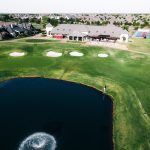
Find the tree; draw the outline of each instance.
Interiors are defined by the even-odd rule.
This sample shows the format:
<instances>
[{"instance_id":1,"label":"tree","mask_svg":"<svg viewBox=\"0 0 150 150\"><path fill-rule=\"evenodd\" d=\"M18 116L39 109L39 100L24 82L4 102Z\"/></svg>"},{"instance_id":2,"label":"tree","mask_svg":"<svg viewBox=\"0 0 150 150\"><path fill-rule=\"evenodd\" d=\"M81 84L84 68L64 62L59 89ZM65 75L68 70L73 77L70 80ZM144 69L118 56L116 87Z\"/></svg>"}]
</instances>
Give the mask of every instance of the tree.
<instances>
[{"instance_id":1,"label":"tree","mask_svg":"<svg viewBox=\"0 0 150 150\"><path fill-rule=\"evenodd\" d=\"M23 23L21 18L18 18L18 23Z\"/></svg>"},{"instance_id":2,"label":"tree","mask_svg":"<svg viewBox=\"0 0 150 150\"><path fill-rule=\"evenodd\" d=\"M140 26L140 23L136 21L133 21L133 26Z\"/></svg>"},{"instance_id":3,"label":"tree","mask_svg":"<svg viewBox=\"0 0 150 150\"><path fill-rule=\"evenodd\" d=\"M149 26L149 22L145 19L143 24L141 25L144 27L145 27Z\"/></svg>"},{"instance_id":4,"label":"tree","mask_svg":"<svg viewBox=\"0 0 150 150\"><path fill-rule=\"evenodd\" d=\"M101 24L100 21L96 21L96 23L95 21L96 25L100 25Z\"/></svg>"},{"instance_id":5,"label":"tree","mask_svg":"<svg viewBox=\"0 0 150 150\"><path fill-rule=\"evenodd\" d=\"M5 22L9 21L10 18L8 14L3 14L0 16L0 20Z\"/></svg>"},{"instance_id":6,"label":"tree","mask_svg":"<svg viewBox=\"0 0 150 150\"><path fill-rule=\"evenodd\" d=\"M49 20L49 23L53 26L57 26L59 22L57 19L52 18L52 19Z\"/></svg>"},{"instance_id":7,"label":"tree","mask_svg":"<svg viewBox=\"0 0 150 150\"><path fill-rule=\"evenodd\" d=\"M128 25L124 25L123 28L123 29L128 31L129 30L129 26Z\"/></svg>"},{"instance_id":8,"label":"tree","mask_svg":"<svg viewBox=\"0 0 150 150\"><path fill-rule=\"evenodd\" d=\"M134 30L138 30L138 28L140 27L136 26L135 25Z\"/></svg>"},{"instance_id":9,"label":"tree","mask_svg":"<svg viewBox=\"0 0 150 150\"><path fill-rule=\"evenodd\" d=\"M48 23L48 21L49 17L47 16L42 16L42 24L43 28L45 28L47 23Z\"/></svg>"},{"instance_id":10,"label":"tree","mask_svg":"<svg viewBox=\"0 0 150 150\"><path fill-rule=\"evenodd\" d=\"M102 21L101 25L102 23L102 25L106 25L110 23L109 21Z\"/></svg>"},{"instance_id":11,"label":"tree","mask_svg":"<svg viewBox=\"0 0 150 150\"><path fill-rule=\"evenodd\" d=\"M27 23L29 22L29 18L24 18L26 19L22 19L22 22Z\"/></svg>"},{"instance_id":12,"label":"tree","mask_svg":"<svg viewBox=\"0 0 150 150\"><path fill-rule=\"evenodd\" d=\"M65 18L61 17L60 17L59 21L61 25L63 22L64 24Z\"/></svg>"},{"instance_id":13,"label":"tree","mask_svg":"<svg viewBox=\"0 0 150 150\"><path fill-rule=\"evenodd\" d=\"M90 22L88 21L85 22L87 23L85 24L90 25Z\"/></svg>"},{"instance_id":14,"label":"tree","mask_svg":"<svg viewBox=\"0 0 150 150\"><path fill-rule=\"evenodd\" d=\"M41 19L39 19L34 17L28 20L30 21L28 22L40 24L41 23Z\"/></svg>"}]
</instances>

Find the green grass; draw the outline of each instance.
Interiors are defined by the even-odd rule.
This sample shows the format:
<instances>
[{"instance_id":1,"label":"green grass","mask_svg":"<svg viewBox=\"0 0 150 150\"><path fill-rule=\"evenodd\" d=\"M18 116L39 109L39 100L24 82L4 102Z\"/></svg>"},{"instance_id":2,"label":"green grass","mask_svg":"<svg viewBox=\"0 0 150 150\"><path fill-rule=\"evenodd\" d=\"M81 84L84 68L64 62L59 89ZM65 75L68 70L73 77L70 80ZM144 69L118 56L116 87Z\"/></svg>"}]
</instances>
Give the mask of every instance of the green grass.
<instances>
[{"instance_id":1,"label":"green grass","mask_svg":"<svg viewBox=\"0 0 150 150\"><path fill-rule=\"evenodd\" d=\"M33 26L38 29L43 29L43 26L41 22L41 24L33 23L32 24Z\"/></svg>"},{"instance_id":2,"label":"green grass","mask_svg":"<svg viewBox=\"0 0 150 150\"><path fill-rule=\"evenodd\" d=\"M134 50L142 52L145 52L150 54L150 39L146 39L140 38L142 39L138 38L134 38L132 43L131 44L130 43L128 47L130 51L131 50Z\"/></svg>"},{"instance_id":3,"label":"green grass","mask_svg":"<svg viewBox=\"0 0 150 150\"><path fill-rule=\"evenodd\" d=\"M82 83L96 88L102 91L105 84L107 85L107 94L113 98L114 105L113 120L113 137L114 145L116 150L150 150L150 81L150 56L113 49L109 48L105 48L90 46L84 46L80 44L66 43L53 43L53 42L44 44L24 42L25 43L13 42L5 43L7 42L0 42L0 82L14 77L35 76L60 79L72 81ZM45 56L46 52L50 50L54 50L63 53L63 56L58 58L50 58ZM27 54L23 57L15 58L8 55L10 52L17 51L25 51ZM69 52L76 51L83 52L85 55L79 58L69 56ZM97 57L97 53L106 53L110 56L107 58L101 58ZM142 41L138 40L137 45L133 46L134 50L143 50L138 46L138 43L142 43L143 39L140 40ZM147 44L142 46L143 49L148 51L148 44L150 45L150 41L146 40ZM139 49L135 48L139 47Z\"/></svg>"},{"instance_id":4,"label":"green grass","mask_svg":"<svg viewBox=\"0 0 150 150\"><path fill-rule=\"evenodd\" d=\"M42 39L22 39L17 41L20 42L18 41L23 42L36 43L40 43L45 42L43 43L48 42L60 42L58 40L54 40Z\"/></svg>"}]
</instances>

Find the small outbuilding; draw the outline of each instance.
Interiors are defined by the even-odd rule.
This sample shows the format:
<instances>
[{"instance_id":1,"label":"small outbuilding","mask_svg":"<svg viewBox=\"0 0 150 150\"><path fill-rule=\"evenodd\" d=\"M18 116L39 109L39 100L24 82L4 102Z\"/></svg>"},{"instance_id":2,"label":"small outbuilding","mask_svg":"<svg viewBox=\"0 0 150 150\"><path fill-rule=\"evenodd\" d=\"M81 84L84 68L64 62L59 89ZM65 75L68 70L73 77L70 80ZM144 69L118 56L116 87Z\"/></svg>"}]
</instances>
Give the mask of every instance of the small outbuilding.
<instances>
[{"instance_id":1,"label":"small outbuilding","mask_svg":"<svg viewBox=\"0 0 150 150\"><path fill-rule=\"evenodd\" d=\"M46 32L47 36L52 36L51 33L51 32L53 28L53 27L49 22L46 26Z\"/></svg>"}]
</instances>

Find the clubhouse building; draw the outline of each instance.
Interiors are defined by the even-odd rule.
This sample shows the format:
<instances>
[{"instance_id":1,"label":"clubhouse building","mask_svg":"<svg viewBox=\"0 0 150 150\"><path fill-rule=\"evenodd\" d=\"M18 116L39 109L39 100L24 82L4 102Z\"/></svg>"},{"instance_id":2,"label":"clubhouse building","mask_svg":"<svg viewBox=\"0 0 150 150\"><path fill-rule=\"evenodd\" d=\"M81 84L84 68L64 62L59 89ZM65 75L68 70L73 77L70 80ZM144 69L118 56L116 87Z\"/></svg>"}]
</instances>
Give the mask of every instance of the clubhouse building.
<instances>
[{"instance_id":1,"label":"clubhouse building","mask_svg":"<svg viewBox=\"0 0 150 150\"><path fill-rule=\"evenodd\" d=\"M112 40L114 41L119 40L122 42L128 42L129 34L128 36L128 31L124 30L120 27L110 24L111 25L101 26L88 25L70 24L61 24L53 28L49 25L48 24L49 28L47 26L47 34L48 36L52 36L55 38L67 38L68 40L85 41L90 41L95 40L99 41L104 40L108 40L106 41Z\"/></svg>"}]
</instances>

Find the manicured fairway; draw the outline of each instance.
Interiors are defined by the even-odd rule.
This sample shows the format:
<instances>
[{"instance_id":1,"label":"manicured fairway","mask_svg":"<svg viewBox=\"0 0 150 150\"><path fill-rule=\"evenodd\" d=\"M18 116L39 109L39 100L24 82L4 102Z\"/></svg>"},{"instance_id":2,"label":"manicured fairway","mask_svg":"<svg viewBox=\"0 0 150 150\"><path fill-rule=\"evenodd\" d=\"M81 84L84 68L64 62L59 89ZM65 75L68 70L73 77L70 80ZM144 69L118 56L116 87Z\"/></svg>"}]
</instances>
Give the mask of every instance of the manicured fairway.
<instances>
[{"instance_id":1,"label":"manicured fairway","mask_svg":"<svg viewBox=\"0 0 150 150\"><path fill-rule=\"evenodd\" d=\"M0 81L6 80L10 78L18 77L31 76L37 76L49 78L54 78L73 81L82 83L87 85L92 86L100 90L106 85L106 94L113 96L114 107L113 118L114 116L113 125L113 136L114 146L116 150L150 150L150 55L139 54L132 52L125 51L108 48L102 48L98 47L86 46L80 43L71 43L47 42L43 45L40 39L38 44L37 40L36 43L32 43L24 41L24 43L15 41L16 42L0 42ZM128 46L134 50L150 53L150 40L146 40L146 45L141 48L135 42ZM54 58L45 56L48 51L54 51L63 53L62 57ZM12 57L8 54L15 51L20 52L24 52L27 54L22 57ZM85 54L83 57L72 57L68 54L73 51L77 51ZM108 54L108 57L104 58L97 57L99 53Z\"/></svg>"}]
</instances>

